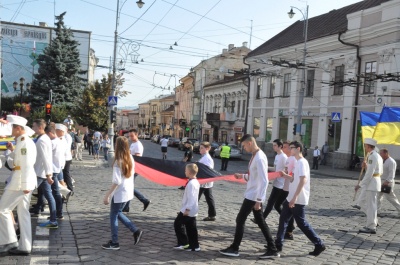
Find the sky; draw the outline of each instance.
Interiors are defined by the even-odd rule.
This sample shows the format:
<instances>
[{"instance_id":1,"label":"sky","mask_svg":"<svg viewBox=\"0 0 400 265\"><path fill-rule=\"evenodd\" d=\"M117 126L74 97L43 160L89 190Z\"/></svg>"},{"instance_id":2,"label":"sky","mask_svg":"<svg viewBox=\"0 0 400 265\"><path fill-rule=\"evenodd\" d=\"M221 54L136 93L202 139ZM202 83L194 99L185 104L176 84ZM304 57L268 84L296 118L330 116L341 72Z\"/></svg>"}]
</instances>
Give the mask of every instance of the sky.
<instances>
[{"instance_id":1,"label":"sky","mask_svg":"<svg viewBox=\"0 0 400 265\"><path fill-rule=\"evenodd\" d=\"M287 14L291 6L298 7L305 15L307 3L309 7L309 18L355 3L361 0L311 0L307 1L295 0L281 0L277 1L263 0L240 1L236 0L142 0L146 4L139 10L134 0L120 0L120 18L118 28L118 41L116 62L123 62L116 68L121 70L125 79L123 90L131 92L127 97L119 99L117 107L132 107L160 95L172 94L174 86L179 85L179 79L189 73L190 69L205 59L218 55L230 44L240 47L246 41L249 48L254 49L298 20L303 20L303 15L294 8L295 15L291 20ZM0 0L0 19L4 21L38 25L39 22L45 22L50 26L54 26L54 16L66 11L65 24L72 29L92 31L91 46L99 60L98 66L109 67L113 54L117 0ZM111 70L107 68L97 67L94 78L98 79Z\"/></svg>"}]
</instances>

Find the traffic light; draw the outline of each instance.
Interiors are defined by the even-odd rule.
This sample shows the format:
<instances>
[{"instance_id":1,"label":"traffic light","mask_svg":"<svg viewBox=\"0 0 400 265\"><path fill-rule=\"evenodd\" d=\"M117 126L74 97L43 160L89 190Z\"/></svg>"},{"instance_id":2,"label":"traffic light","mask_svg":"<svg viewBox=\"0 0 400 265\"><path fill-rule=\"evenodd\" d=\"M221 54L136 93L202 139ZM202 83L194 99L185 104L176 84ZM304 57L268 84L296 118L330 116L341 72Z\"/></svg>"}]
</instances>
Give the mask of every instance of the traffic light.
<instances>
[{"instance_id":1,"label":"traffic light","mask_svg":"<svg viewBox=\"0 0 400 265\"><path fill-rule=\"evenodd\" d=\"M297 124L294 124L293 127L293 135L296 135L296 130Z\"/></svg>"},{"instance_id":2,"label":"traffic light","mask_svg":"<svg viewBox=\"0 0 400 265\"><path fill-rule=\"evenodd\" d=\"M334 137L335 131L335 125L333 124L329 124L328 127L328 136L333 137Z\"/></svg>"},{"instance_id":3,"label":"traffic light","mask_svg":"<svg viewBox=\"0 0 400 265\"><path fill-rule=\"evenodd\" d=\"M52 104L50 102L46 102L45 106L46 120L49 121L51 120L51 114Z\"/></svg>"},{"instance_id":4,"label":"traffic light","mask_svg":"<svg viewBox=\"0 0 400 265\"><path fill-rule=\"evenodd\" d=\"M189 126L188 128L187 126L185 129L186 132L189 132L190 130Z\"/></svg>"},{"instance_id":5,"label":"traffic light","mask_svg":"<svg viewBox=\"0 0 400 265\"><path fill-rule=\"evenodd\" d=\"M117 115L116 111L112 110L110 112L110 121L111 123L115 123L117 119Z\"/></svg>"}]
</instances>

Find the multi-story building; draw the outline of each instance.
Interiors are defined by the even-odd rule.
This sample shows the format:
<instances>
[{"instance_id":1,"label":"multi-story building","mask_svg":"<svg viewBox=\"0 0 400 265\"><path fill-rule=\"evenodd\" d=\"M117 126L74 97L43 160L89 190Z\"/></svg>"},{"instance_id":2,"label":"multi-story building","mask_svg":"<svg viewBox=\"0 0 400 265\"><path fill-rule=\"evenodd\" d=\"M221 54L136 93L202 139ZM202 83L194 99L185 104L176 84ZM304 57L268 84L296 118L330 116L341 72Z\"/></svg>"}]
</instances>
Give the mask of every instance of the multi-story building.
<instances>
[{"instance_id":1,"label":"multi-story building","mask_svg":"<svg viewBox=\"0 0 400 265\"><path fill-rule=\"evenodd\" d=\"M44 22L40 22L39 25L31 25L15 23L5 21L1 21L1 28L2 74L1 87L2 95L8 97L12 97L20 93L19 86L13 87L14 82L18 82L23 77L25 81L26 89L29 90L34 76L38 70L37 58L49 44L51 39L55 37L54 28L50 27ZM94 51L90 47L91 32L71 29L75 40L79 43L78 47L81 64L81 70L86 72L81 77L89 82L92 81L94 74L93 74L97 59L94 55Z\"/></svg>"},{"instance_id":2,"label":"multi-story building","mask_svg":"<svg viewBox=\"0 0 400 265\"><path fill-rule=\"evenodd\" d=\"M400 0L370 0L357 3L308 19L308 31L306 64L299 63L298 59L303 57L304 37L303 33L304 21L298 21L251 52L246 59L250 66L250 71L262 72L261 76L252 76L250 84L247 132L256 136L260 142L269 142L276 138L293 140L294 136L292 131L296 121L299 103L299 91L303 88L304 96L302 109L301 134L302 140L307 147L321 147L325 142L329 142L330 150L329 161L339 167L347 167L352 153L363 156L363 147L360 135L359 111L380 112L384 104L388 106L399 106L398 71L398 59L400 55L400 47L398 41L400 22L398 18L400 11ZM332 113L340 113L340 122L332 122ZM328 129L334 123L335 137L328 136ZM393 148L391 153L400 158L400 150ZM305 73L305 79L303 82L303 69ZM394 75L398 78L389 78Z\"/></svg>"},{"instance_id":3,"label":"multi-story building","mask_svg":"<svg viewBox=\"0 0 400 265\"><path fill-rule=\"evenodd\" d=\"M238 144L244 133L245 117L247 106L247 86L243 83L247 80L247 76L240 74L239 75L227 76L222 80L205 86L205 98L204 113L207 124L203 124L203 140L208 141L213 141L233 143Z\"/></svg>"},{"instance_id":4,"label":"multi-story building","mask_svg":"<svg viewBox=\"0 0 400 265\"><path fill-rule=\"evenodd\" d=\"M149 100L148 102L142 103L139 104L139 109L138 126L140 133L141 134L146 133L150 133L150 105Z\"/></svg>"},{"instance_id":5,"label":"multi-story building","mask_svg":"<svg viewBox=\"0 0 400 265\"><path fill-rule=\"evenodd\" d=\"M174 128L173 124L174 116L174 108L175 96L173 93L172 95L166 96L160 99L161 113L160 112L161 118L161 127L160 134L163 135L172 135L173 133Z\"/></svg>"},{"instance_id":6,"label":"multi-story building","mask_svg":"<svg viewBox=\"0 0 400 265\"><path fill-rule=\"evenodd\" d=\"M181 85L176 87L175 90L174 115L174 132L173 136L177 138L181 138L187 136L193 136L193 130L190 126L192 115L193 98L194 86L193 87L194 78L192 74L188 74L180 80Z\"/></svg>"},{"instance_id":7,"label":"multi-story building","mask_svg":"<svg viewBox=\"0 0 400 265\"><path fill-rule=\"evenodd\" d=\"M215 83L222 84L224 81L225 76L232 72L241 71L248 66L244 65L243 58L251 51L247 46L247 42L243 42L242 46L236 48L234 44L230 44L227 49L223 49L221 54L218 55L203 61L193 68L190 74L194 79L194 92L192 100L193 111L192 111L190 123L190 130L192 133L192 137L205 140L213 140L209 138L211 126L206 120L206 112L213 112L212 106L208 111L205 110L206 100L205 95L207 89L209 89L208 85ZM221 88L221 91L217 92L215 90L216 87L212 87L215 93L224 94L222 86L217 86ZM214 133L218 132L218 128L213 125L215 129ZM223 108L219 109L223 114Z\"/></svg>"}]
</instances>

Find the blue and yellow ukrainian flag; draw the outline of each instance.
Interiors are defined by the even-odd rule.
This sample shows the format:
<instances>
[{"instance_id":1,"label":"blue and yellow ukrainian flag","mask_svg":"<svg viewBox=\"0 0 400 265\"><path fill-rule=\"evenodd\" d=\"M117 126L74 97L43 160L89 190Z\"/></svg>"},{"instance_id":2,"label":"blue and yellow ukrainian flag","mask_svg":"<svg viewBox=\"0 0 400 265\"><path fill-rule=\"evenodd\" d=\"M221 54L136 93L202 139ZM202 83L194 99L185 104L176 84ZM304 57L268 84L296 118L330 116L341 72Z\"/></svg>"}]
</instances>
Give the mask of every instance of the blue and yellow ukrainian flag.
<instances>
[{"instance_id":1,"label":"blue and yellow ukrainian flag","mask_svg":"<svg viewBox=\"0 0 400 265\"><path fill-rule=\"evenodd\" d=\"M380 144L400 145L400 108L396 107L384 107L380 115L378 123L376 124L375 131L372 137Z\"/></svg>"},{"instance_id":2,"label":"blue and yellow ukrainian flag","mask_svg":"<svg viewBox=\"0 0 400 265\"><path fill-rule=\"evenodd\" d=\"M360 111L360 115L361 129L363 143L365 138L373 138L374 133L376 126L377 122L378 123L380 115L380 113Z\"/></svg>"}]
</instances>

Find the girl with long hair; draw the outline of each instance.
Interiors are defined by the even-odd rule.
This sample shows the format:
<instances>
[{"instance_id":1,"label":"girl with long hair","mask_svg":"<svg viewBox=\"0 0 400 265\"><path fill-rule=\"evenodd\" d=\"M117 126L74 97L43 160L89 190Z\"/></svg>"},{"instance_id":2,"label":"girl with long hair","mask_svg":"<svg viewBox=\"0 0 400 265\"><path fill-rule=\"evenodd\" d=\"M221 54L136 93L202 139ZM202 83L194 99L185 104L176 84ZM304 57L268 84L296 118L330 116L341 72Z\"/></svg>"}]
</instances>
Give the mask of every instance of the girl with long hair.
<instances>
[{"instance_id":1,"label":"girl with long hair","mask_svg":"<svg viewBox=\"0 0 400 265\"><path fill-rule=\"evenodd\" d=\"M130 153L128 140L124 137L118 137L116 141L115 152L115 159L113 163L113 174L111 187L105 196L103 201L105 205L110 204L110 214L111 240L102 246L103 249L112 250L118 250L120 249L118 241L118 220L122 222L133 234L134 240L134 245L138 244L142 236L143 232L139 229L123 214L122 210L127 202L133 199L134 183L134 161Z\"/></svg>"}]
</instances>

